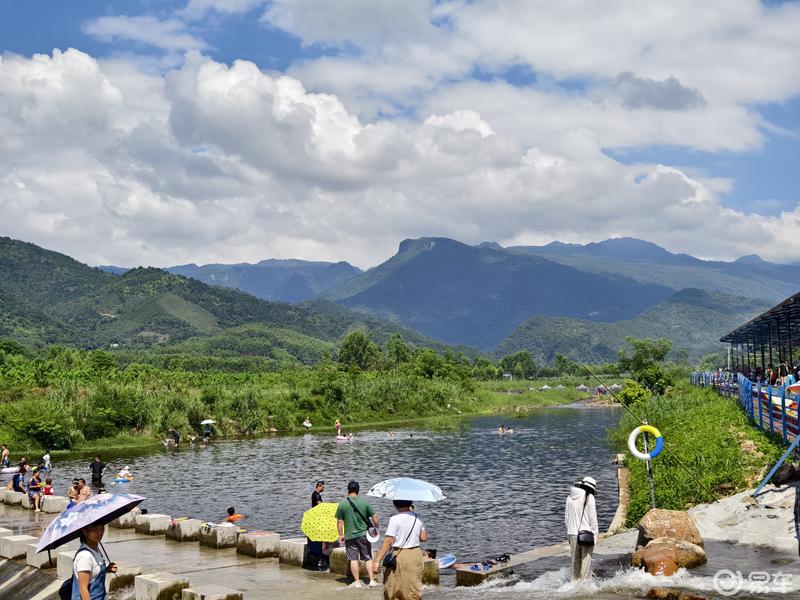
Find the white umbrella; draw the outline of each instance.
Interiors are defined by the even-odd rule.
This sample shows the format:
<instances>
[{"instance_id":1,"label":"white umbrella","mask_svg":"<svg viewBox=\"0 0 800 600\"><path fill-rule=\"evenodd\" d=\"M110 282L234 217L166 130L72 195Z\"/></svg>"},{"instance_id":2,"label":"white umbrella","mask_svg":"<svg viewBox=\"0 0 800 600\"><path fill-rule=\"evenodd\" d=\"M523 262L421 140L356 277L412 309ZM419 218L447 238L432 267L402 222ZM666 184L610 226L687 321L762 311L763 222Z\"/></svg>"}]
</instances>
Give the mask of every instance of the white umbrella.
<instances>
[{"instance_id":1,"label":"white umbrella","mask_svg":"<svg viewBox=\"0 0 800 600\"><path fill-rule=\"evenodd\" d=\"M206 419L200 422L201 425L215 424L216 422L215 420L211 419Z\"/></svg>"},{"instance_id":2,"label":"white umbrella","mask_svg":"<svg viewBox=\"0 0 800 600\"><path fill-rule=\"evenodd\" d=\"M446 498L439 487L421 480L405 477L399 477L382 481L376 484L368 491L367 495L375 497L380 497L395 500L419 501L436 502Z\"/></svg>"}]
</instances>

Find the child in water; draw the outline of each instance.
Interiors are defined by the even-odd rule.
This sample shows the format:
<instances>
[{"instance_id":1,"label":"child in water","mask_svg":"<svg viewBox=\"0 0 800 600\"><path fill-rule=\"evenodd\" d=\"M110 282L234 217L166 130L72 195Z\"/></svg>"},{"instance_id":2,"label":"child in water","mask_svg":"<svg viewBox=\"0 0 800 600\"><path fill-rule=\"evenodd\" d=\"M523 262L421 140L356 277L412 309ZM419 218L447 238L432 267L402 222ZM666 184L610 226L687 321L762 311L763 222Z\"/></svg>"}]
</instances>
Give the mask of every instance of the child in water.
<instances>
[{"instance_id":1,"label":"child in water","mask_svg":"<svg viewBox=\"0 0 800 600\"><path fill-rule=\"evenodd\" d=\"M244 518L244 515L235 512L235 508L232 506L227 508L227 515L224 519L225 522L231 523L235 523Z\"/></svg>"}]
</instances>

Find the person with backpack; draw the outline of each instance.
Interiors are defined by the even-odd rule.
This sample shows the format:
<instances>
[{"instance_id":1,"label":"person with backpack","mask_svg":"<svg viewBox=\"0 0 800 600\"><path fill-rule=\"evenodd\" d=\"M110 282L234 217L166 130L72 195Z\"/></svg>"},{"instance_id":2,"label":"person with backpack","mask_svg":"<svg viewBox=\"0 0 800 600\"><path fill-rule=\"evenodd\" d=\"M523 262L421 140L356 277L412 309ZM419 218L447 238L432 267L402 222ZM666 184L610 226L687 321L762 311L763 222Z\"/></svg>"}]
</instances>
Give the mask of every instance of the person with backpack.
<instances>
[{"instance_id":1,"label":"person with backpack","mask_svg":"<svg viewBox=\"0 0 800 600\"><path fill-rule=\"evenodd\" d=\"M354 581L352 587L365 587L360 578L360 568L359 561L364 559L369 581L369 587L377 587L371 545L367 535L369 530L374 528L374 535L377 536L378 518L370 504L359 496L360 487L358 482L350 481L347 486L347 498L339 503L336 512L337 526L339 534L339 542L345 545L346 555Z\"/></svg>"},{"instance_id":2,"label":"person with backpack","mask_svg":"<svg viewBox=\"0 0 800 600\"><path fill-rule=\"evenodd\" d=\"M112 562L107 562L100 548L100 544L105 532L105 526L101 524L93 524L82 529L80 536L81 544L75 555L73 562L73 576L63 584L59 592L60 600L106 600L106 594L105 577L108 572L114 573L118 570L116 564Z\"/></svg>"},{"instance_id":3,"label":"person with backpack","mask_svg":"<svg viewBox=\"0 0 800 600\"><path fill-rule=\"evenodd\" d=\"M589 577L591 570L591 559L594 546L599 532L597 520L595 500L596 490L596 480L591 477L586 477L573 485L566 500L565 515L565 521L571 553L571 581L584 581Z\"/></svg>"}]
</instances>

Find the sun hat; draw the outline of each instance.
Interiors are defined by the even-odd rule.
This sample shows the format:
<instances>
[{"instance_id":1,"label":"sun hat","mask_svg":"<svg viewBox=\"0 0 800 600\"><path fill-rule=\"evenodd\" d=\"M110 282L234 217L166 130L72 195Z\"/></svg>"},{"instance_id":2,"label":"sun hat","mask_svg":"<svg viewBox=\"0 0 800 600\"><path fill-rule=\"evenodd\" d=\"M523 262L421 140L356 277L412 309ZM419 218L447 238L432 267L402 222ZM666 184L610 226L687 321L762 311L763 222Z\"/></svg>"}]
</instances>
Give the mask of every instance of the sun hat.
<instances>
[{"instance_id":1,"label":"sun hat","mask_svg":"<svg viewBox=\"0 0 800 600\"><path fill-rule=\"evenodd\" d=\"M581 479L580 485L588 491L592 493L596 493L597 487L596 480L593 478L588 476Z\"/></svg>"}]
</instances>

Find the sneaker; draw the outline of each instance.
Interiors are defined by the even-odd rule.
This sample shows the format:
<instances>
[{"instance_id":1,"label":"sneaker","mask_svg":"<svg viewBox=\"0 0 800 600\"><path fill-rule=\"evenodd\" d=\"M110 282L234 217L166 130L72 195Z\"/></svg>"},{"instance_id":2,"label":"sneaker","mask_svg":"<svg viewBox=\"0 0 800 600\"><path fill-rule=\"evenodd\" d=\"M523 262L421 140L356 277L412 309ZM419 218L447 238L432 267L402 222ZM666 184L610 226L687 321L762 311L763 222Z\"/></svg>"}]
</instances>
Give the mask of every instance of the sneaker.
<instances>
[{"instance_id":1,"label":"sneaker","mask_svg":"<svg viewBox=\"0 0 800 600\"><path fill-rule=\"evenodd\" d=\"M374 579L369 582L368 587L373 588L378 588L380 584Z\"/></svg>"},{"instance_id":2,"label":"sneaker","mask_svg":"<svg viewBox=\"0 0 800 600\"><path fill-rule=\"evenodd\" d=\"M356 580L351 584L347 587L356 588L363 588L365 587L364 583L360 580Z\"/></svg>"}]
</instances>

